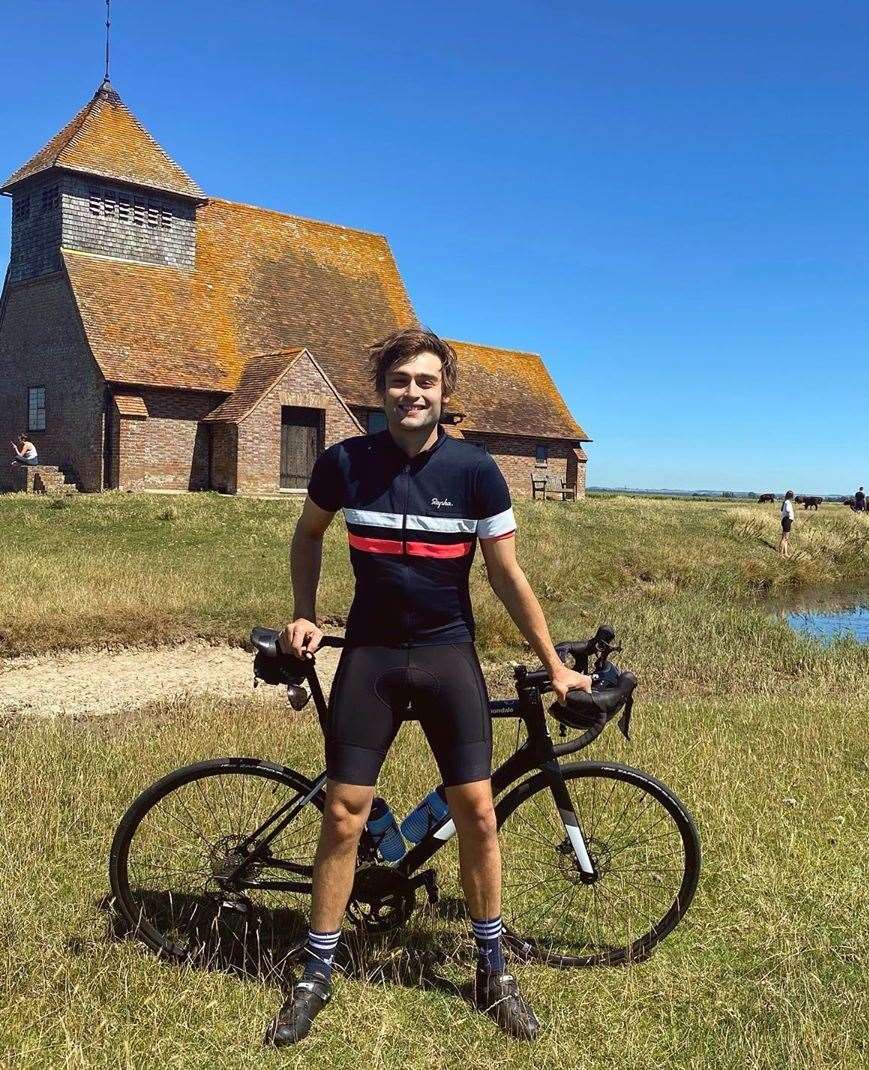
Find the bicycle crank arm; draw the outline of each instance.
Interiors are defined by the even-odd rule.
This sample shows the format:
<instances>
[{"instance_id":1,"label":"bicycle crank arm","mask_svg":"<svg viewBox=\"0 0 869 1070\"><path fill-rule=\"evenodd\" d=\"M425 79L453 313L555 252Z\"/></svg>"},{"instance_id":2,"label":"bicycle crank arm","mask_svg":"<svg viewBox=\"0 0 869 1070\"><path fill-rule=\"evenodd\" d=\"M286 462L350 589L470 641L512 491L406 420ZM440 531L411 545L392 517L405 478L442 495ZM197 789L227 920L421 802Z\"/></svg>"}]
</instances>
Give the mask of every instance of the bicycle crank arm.
<instances>
[{"instance_id":1,"label":"bicycle crank arm","mask_svg":"<svg viewBox=\"0 0 869 1070\"><path fill-rule=\"evenodd\" d=\"M409 880L410 888L424 887L430 904L436 904L439 900L439 890L437 886L437 875L435 869L428 869L417 874Z\"/></svg>"}]
</instances>

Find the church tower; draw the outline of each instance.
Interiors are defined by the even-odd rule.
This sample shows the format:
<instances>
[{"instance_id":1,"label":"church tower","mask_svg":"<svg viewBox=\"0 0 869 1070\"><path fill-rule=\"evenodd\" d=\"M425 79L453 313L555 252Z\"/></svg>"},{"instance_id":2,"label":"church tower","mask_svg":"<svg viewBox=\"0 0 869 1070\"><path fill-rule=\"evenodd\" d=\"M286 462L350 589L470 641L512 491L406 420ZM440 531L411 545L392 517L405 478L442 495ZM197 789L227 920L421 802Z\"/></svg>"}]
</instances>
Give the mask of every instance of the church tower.
<instances>
[{"instance_id":1,"label":"church tower","mask_svg":"<svg viewBox=\"0 0 869 1070\"><path fill-rule=\"evenodd\" d=\"M2 184L0 192L13 197L12 236L8 283L13 284L56 272L61 269L60 247L121 259L192 269L195 265L197 205L206 202L202 190L168 155L129 110L106 78L90 100L56 136Z\"/></svg>"}]
</instances>

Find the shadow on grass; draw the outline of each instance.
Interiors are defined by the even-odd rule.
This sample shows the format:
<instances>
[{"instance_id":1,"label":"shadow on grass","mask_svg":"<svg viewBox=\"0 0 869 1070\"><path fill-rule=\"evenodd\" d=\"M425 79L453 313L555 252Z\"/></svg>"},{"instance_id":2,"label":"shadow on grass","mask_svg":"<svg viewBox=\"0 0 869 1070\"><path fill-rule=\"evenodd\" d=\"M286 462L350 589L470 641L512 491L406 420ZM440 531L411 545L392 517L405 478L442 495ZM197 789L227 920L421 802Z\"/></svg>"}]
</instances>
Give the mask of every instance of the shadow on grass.
<instances>
[{"instance_id":1,"label":"shadow on grass","mask_svg":"<svg viewBox=\"0 0 869 1070\"><path fill-rule=\"evenodd\" d=\"M288 991L300 973L308 922L305 912L287 906L269 910L257 904L228 906L206 896L148 891L139 892L142 925L170 934L178 952L158 955L164 962L198 970L223 972ZM466 932L400 926L386 933L368 933L346 925L335 961L338 976L366 983L439 990L466 1000L472 999L472 975L476 957ZM107 916L107 938L112 941L141 940L141 934L117 911L112 896L105 896L96 904ZM467 908L460 897L446 897L413 916L424 921L427 914L433 921L456 922L467 918ZM445 977L446 971L458 967L469 975L468 981L457 984ZM85 954L88 948L72 937L66 945L73 953Z\"/></svg>"}]
</instances>

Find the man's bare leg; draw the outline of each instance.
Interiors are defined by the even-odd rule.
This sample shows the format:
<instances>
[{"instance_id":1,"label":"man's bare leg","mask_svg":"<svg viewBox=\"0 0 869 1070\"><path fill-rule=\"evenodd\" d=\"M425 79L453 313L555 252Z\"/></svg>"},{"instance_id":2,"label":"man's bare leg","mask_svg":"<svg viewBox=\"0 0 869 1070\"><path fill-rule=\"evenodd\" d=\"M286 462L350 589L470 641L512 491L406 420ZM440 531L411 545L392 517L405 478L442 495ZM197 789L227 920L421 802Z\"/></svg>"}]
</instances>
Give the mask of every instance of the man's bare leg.
<instances>
[{"instance_id":1,"label":"man's bare leg","mask_svg":"<svg viewBox=\"0 0 869 1070\"><path fill-rule=\"evenodd\" d=\"M369 814L374 796L374 787L345 784L326 779L326 801L319 840L314 862L311 916L311 929L320 932L331 932L340 928L352 888L355 872L358 843Z\"/></svg>"},{"instance_id":2,"label":"man's bare leg","mask_svg":"<svg viewBox=\"0 0 869 1070\"><path fill-rule=\"evenodd\" d=\"M459 859L463 891L472 918L483 919L499 917L501 910L501 857L490 781L486 780L445 788L452 818L456 826L459 843Z\"/></svg>"}]
</instances>

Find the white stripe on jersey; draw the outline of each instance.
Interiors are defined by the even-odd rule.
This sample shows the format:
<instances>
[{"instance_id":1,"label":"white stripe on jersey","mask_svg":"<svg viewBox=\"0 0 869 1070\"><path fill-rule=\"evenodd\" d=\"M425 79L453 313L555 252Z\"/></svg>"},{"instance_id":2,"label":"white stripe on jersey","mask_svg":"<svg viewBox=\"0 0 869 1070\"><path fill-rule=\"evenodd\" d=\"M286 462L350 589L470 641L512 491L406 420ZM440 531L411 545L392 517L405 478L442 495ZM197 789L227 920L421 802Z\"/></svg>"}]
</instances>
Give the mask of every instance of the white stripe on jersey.
<instances>
[{"instance_id":1,"label":"white stripe on jersey","mask_svg":"<svg viewBox=\"0 0 869 1070\"><path fill-rule=\"evenodd\" d=\"M456 518L408 514L406 518L406 527L413 530L472 534L477 530L478 521L474 519ZM346 522L361 525L385 528L402 528L403 514L344 508L343 512Z\"/></svg>"},{"instance_id":2,"label":"white stripe on jersey","mask_svg":"<svg viewBox=\"0 0 869 1070\"><path fill-rule=\"evenodd\" d=\"M477 535L481 538L493 538L510 533L516 529L516 523L512 508L508 508L502 512L490 517L482 519L477 522Z\"/></svg>"}]
</instances>

